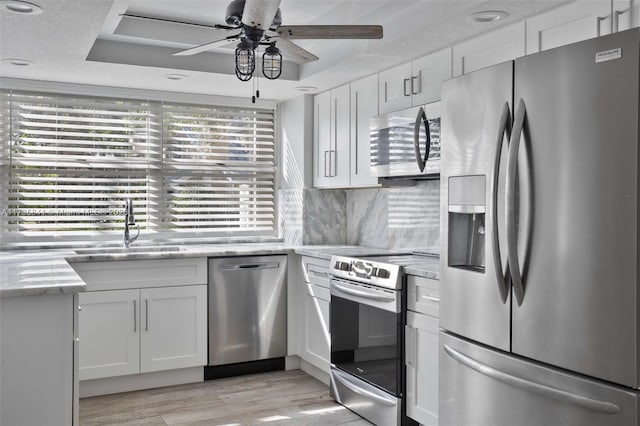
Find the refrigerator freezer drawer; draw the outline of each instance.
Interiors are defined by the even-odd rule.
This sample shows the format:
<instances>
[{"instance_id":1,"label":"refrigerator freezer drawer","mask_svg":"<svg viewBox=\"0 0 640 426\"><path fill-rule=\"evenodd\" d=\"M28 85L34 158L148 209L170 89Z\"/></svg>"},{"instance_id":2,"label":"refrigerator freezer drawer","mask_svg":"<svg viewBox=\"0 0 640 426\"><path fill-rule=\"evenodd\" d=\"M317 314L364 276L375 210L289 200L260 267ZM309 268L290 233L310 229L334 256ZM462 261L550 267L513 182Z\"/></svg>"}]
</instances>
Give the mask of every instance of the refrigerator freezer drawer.
<instances>
[{"instance_id":1,"label":"refrigerator freezer drawer","mask_svg":"<svg viewBox=\"0 0 640 426\"><path fill-rule=\"evenodd\" d=\"M632 391L554 369L480 346L442 332L440 338L440 386L439 425L541 426L548 425L615 426L637 426L638 395Z\"/></svg>"}]
</instances>

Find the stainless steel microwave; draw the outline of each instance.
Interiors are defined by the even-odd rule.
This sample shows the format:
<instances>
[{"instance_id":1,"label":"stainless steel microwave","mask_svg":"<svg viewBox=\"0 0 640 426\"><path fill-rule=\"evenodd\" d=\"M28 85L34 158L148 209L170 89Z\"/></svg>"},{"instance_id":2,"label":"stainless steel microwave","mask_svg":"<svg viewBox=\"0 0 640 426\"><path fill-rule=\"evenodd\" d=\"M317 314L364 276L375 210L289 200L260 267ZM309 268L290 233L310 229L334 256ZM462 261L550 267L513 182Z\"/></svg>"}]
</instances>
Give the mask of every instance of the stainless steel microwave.
<instances>
[{"instance_id":1,"label":"stainless steel microwave","mask_svg":"<svg viewBox=\"0 0 640 426\"><path fill-rule=\"evenodd\" d=\"M382 115L372 118L370 124L370 163L372 176L385 177L431 175L436 175L440 173L440 144L441 102L435 102L429 104Z\"/></svg>"}]
</instances>

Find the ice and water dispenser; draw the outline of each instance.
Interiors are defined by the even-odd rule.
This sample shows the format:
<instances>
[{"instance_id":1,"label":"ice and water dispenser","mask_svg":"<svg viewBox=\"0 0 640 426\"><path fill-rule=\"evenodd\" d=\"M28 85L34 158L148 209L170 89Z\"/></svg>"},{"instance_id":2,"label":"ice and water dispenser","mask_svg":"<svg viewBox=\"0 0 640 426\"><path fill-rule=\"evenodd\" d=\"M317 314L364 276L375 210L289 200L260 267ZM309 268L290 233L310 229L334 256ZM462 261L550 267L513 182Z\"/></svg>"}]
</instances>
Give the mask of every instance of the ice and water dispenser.
<instances>
[{"instance_id":1,"label":"ice and water dispenser","mask_svg":"<svg viewBox=\"0 0 640 426\"><path fill-rule=\"evenodd\" d=\"M459 176L449 177L448 186L448 266L484 273L485 269L485 228L486 206L486 178L483 174L474 176Z\"/></svg>"}]
</instances>

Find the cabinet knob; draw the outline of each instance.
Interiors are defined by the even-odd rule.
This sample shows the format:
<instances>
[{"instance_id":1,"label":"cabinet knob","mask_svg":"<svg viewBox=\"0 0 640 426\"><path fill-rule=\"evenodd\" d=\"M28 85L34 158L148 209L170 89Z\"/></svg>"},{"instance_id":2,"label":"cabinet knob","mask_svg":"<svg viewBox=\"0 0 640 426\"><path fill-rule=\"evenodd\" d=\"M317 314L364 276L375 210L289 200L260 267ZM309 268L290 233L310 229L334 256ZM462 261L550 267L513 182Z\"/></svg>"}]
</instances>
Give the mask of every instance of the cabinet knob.
<instances>
[{"instance_id":1,"label":"cabinet knob","mask_svg":"<svg viewBox=\"0 0 640 426\"><path fill-rule=\"evenodd\" d=\"M82 306L78 305L78 311L82 311Z\"/></svg>"},{"instance_id":2,"label":"cabinet knob","mask_svg":"<svg viewBox=\"0 0 640 426\"><path fill-rule=\"evenodd\" d=\"M75 337L74 340L75 342L79 342L80 341L79 337Z\"/></svg>"}]
</instances>

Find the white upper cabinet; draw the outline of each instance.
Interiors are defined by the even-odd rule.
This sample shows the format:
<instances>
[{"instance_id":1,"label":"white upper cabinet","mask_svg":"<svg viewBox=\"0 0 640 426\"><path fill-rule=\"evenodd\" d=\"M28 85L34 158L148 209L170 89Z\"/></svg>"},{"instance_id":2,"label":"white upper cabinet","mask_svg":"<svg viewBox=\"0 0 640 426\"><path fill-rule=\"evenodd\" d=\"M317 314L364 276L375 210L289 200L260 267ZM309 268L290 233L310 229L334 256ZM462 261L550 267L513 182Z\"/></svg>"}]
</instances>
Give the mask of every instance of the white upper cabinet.
<instances>
[{"instance_id":1,"label":"white upper cabinet","mask_svg":"<svg viewBox=\"0 0 640 426\"><path fill-rule=\"evenodd\" d=\"M612 17L612 0L600 0L598 1L577 1L531 18L527 20L527 42L526 53L531 54L564 45L611 33L614 23ZM616 13L615 26L630 26L629 18L631 14L628 10L630 5L620 5L620 10Z\"/></svg>"},{"instance_id":2,"label":"white upper cabinet","mask_svg":"<svg viewBox=\"0 0 640 426\"><path fill-rule=\"evenodd\" d=\"M330 163L331 187L344 187L349 186L350 178L350 87L351 85L347 84L331 90L331 132L332 150L329 156Z\"/></svg>"},{"instance_id":3,"label":"white upper cabinet","mask_svg":"<svg viewBox=\"0 0 640 426\"><path fill-rule=\"evenodd\" d=\"M440 100L441 82L452 77L451 66L451 49L447 48L424 57L379 73L379 86L378 90L379 102L379 113L382 114Z\"/></svg>"},{"instance_id":4,"label":"white upper cabinet","mask_svg":"<svg viewBox=\"0 0 640 426\"><path fill-rule=\"evenodd\" d=\"M314 158L314 177L313 181L314 187L326 187L330 186L330 161L329 157L332 149L330 137L331 133L330 116L331 118L331 96L330 92L325 92L314 96L314 131L313 136Z\"/></svg>"},{"instance_id":5,"label":"white upper cabinet","mask_svg":"<svg viewBox=\"0 0 640 426\"><path fill-rule=\"evenodd\" d=\"M411 86L412 72L411 63L408 63L383 71L379 73L379 110L380 114L390 112L407 108L411 106Z\"/></svg>"},{"instance_id":6,"label":"white upper cabinet","mask_svg":"<svg viewBox=\"0 0 640 426\"><path fill-rule=\"evenodd\" d=\"M349 185L350 156L350 89L348 84L314 96L314 187L324 188L345 187Z\"/></svg>"},{"instance_id":7,"label":"white upper cabinet","mask_svg":"<svg viewBox=\"0 0 640 426\"><path fill-rule=\"evenodd\" d=\"M371 117L378 115L378 75L374 75L351 83L351 136L350 155L351 159L350 186L372 186L377 185L377 178L372 176L370 170L370 121Z\"/></svg>"},{"instance_id":8,"label":"white upper cabinet","mask_svg":"<svg viewBox=\"0 0 640 426\"><path fill-rule=\"evenodd\" d=\"M453 75L457 76L519 57L524 56L525 52L525 22L519 22L517 23L488 33L453 46Z\"/></svg>"},{"instance_id":9,"label":"white upper cabinet","mask_svg":"<svg viewBox=\"0 0 640 426\"><path fill-rule=\"evenodd\" d=\"M429 103L441 100L441 90L442 82L452 77L452 52L451 47L443 50L433 53L412 62L412 71L413 75L412 86L412 105L415 106Z\"/></svg>"}]
</instances>

